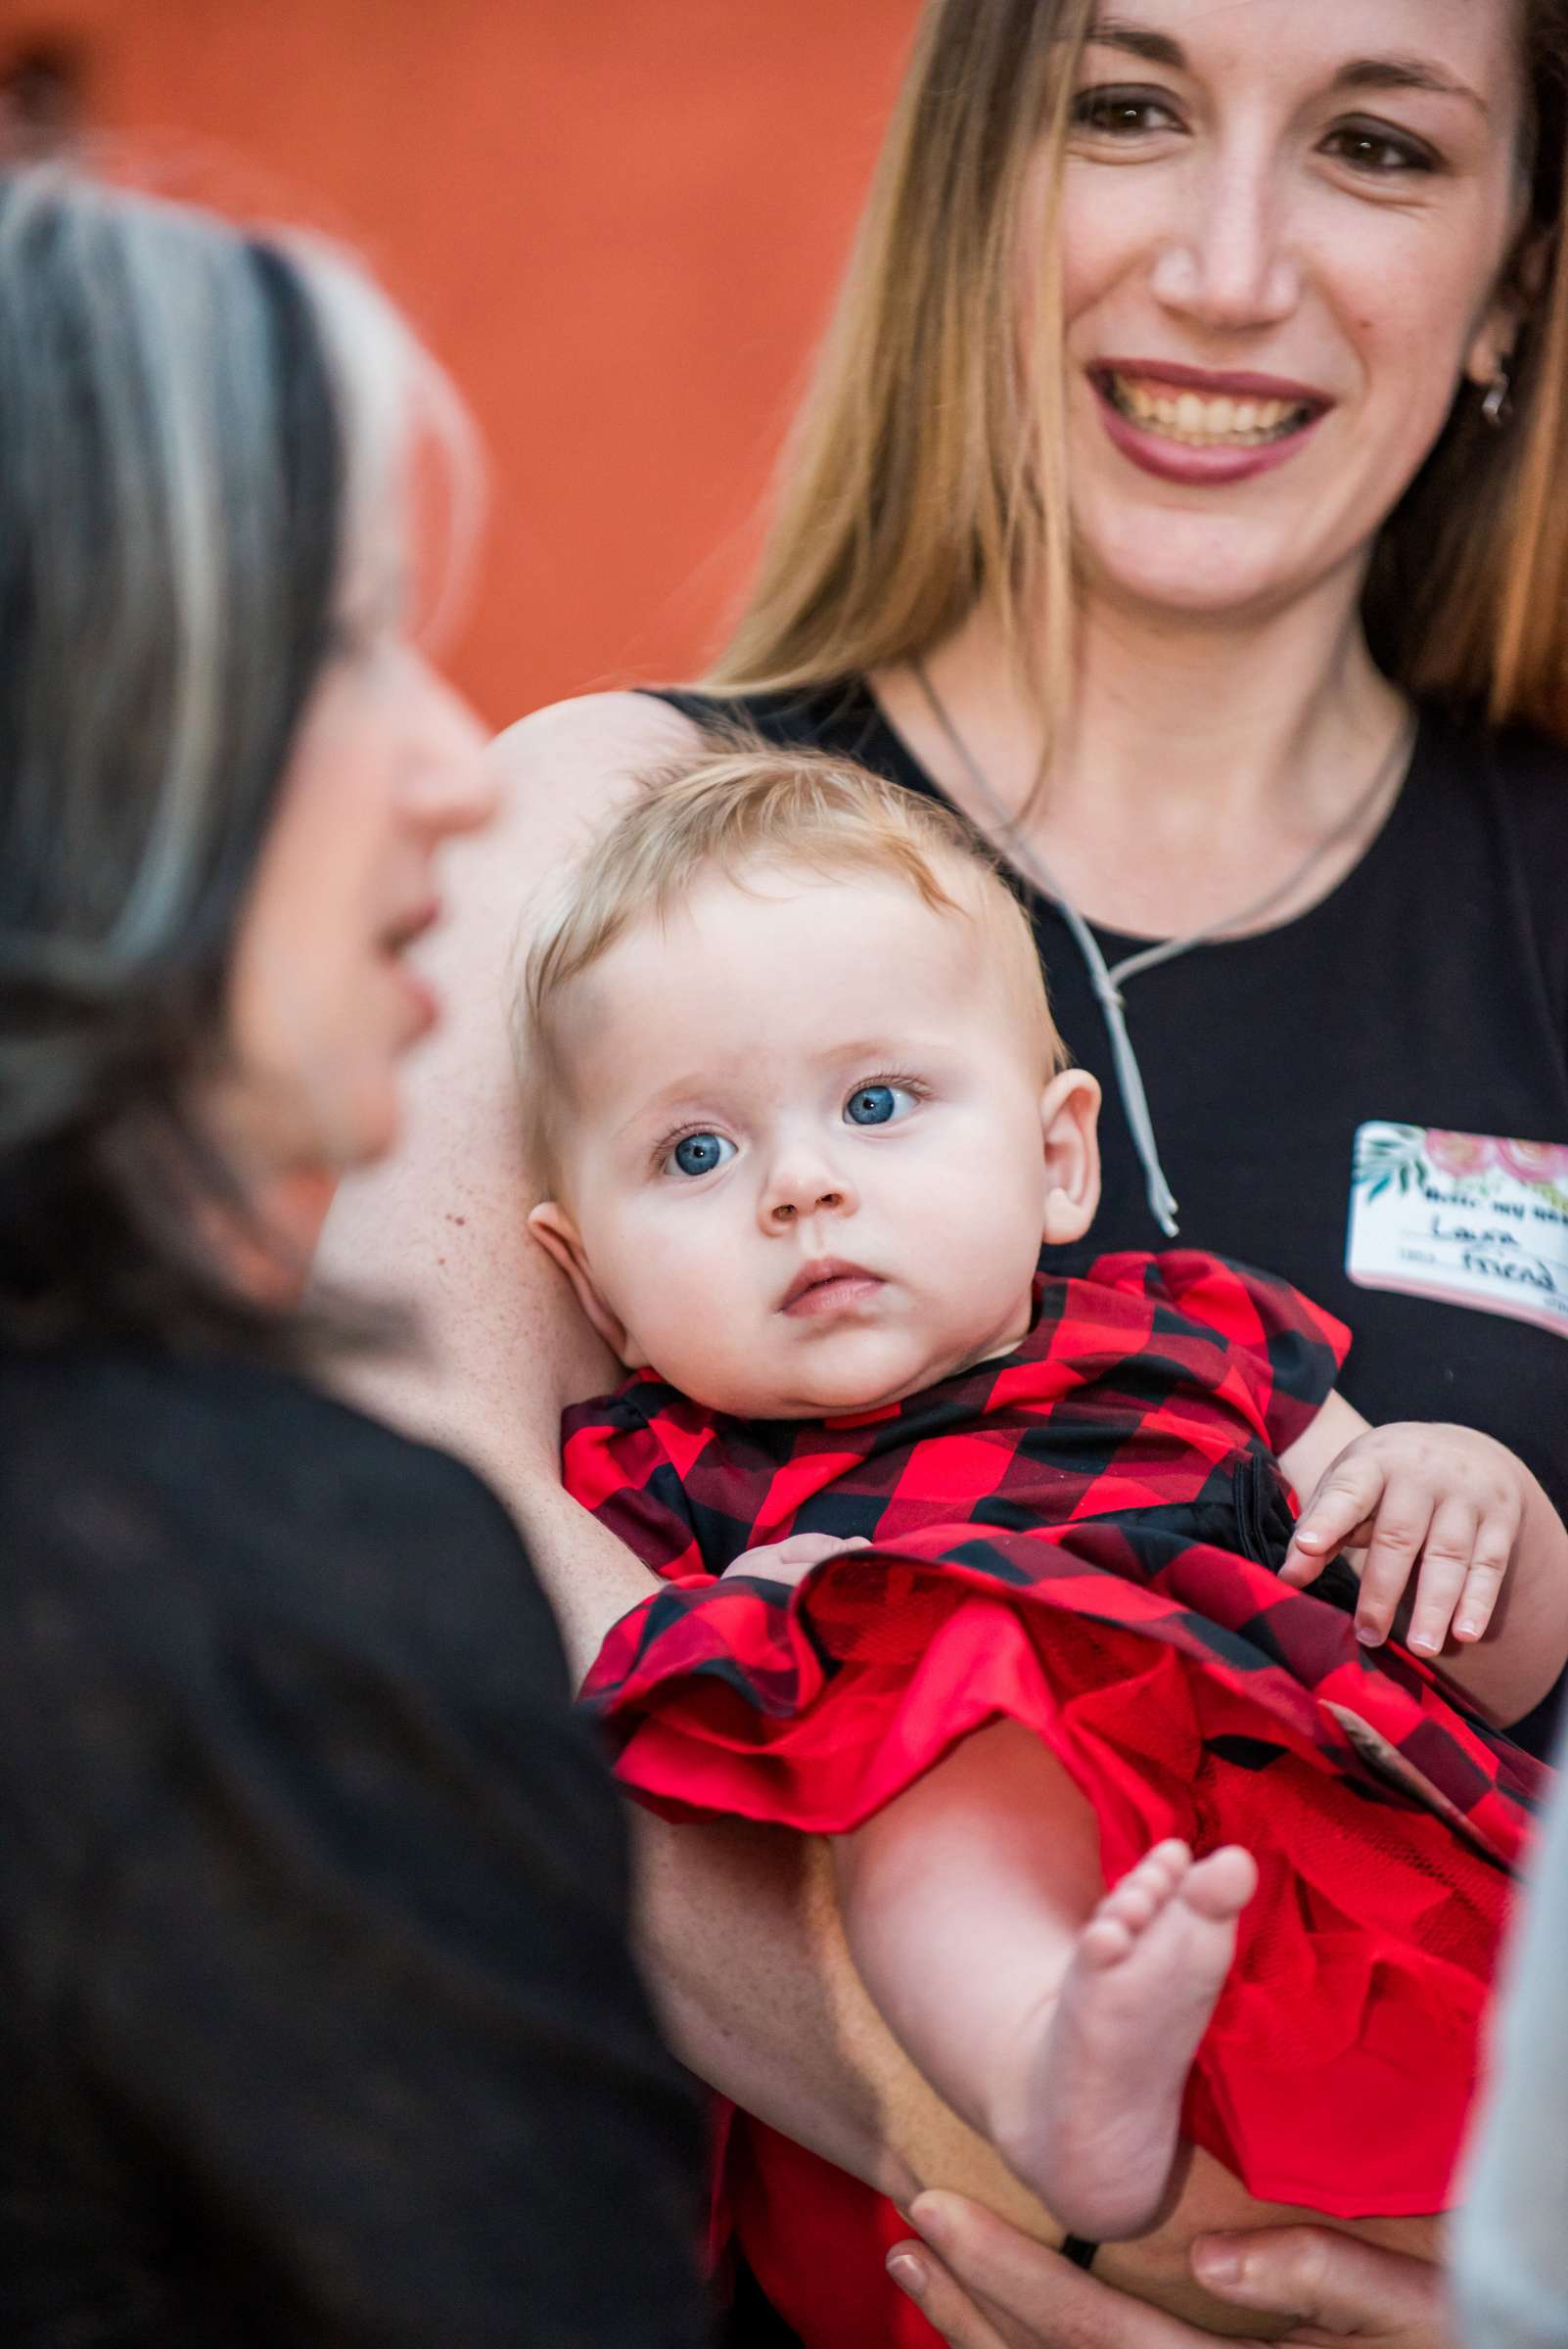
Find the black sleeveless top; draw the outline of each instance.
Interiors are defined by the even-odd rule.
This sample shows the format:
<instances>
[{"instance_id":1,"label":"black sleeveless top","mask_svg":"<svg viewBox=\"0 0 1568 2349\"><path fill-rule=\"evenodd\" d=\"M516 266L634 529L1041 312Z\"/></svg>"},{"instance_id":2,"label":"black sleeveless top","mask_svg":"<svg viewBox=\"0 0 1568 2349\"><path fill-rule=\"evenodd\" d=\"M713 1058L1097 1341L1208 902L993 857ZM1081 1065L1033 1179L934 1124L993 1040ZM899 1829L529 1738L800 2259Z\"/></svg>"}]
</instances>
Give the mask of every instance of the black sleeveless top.
<instances>
[{"instance_id":1,"label":"black sleeveless top","mask_svg":"<svg viewBox=\"0 0 1568 2349\"><path fill-rule=\"evenodd\" d=\"M1385 1172L1389 1179L1370 1211L1386 1226L1391 1194L1420 1200L1423 1146L1446 1165L1494 1154L1481 1189L1516 1199L1510 1173L1553 1164L1548 1154L1497 1153L1499 1140L1568 1146L1568 751L1527 734L1494 734L1427 711L1403 791L1383 829L1354 870L1315 907L1274 931L1197 947L1128 982L1125 1015L1144 1079L1161 1158L1179 1206L1179 1245L1230 1256L1280 1274L1348 1322L1356 1338L1340 1386L1367 1419L1453 1420L1490 1432L1515 1449L1568 1513L1568 1147L1562 1151L1562 1230L1548 1190L1545 1256L1529 1251L1533 1281L1550 1280L1556 1249L1562 1316L1554 1330L1494 1310L1509 1293L1506 1263L1468 1304L1359 1283L1346 1267L1359 1134L1362 1202ZM1154 1221L1115 1078L1106 1024L1082 954L1053 900L1025 889L1058 1025L1072 1055L1103 1083L1103 1202L1085 1243L1047 1256L1054 1268L1078 1270L1088 1255L1168 1245ZM820 688L731 699L669 691L660 696L701 723L741 721L770 740L842 754L931 799L943 798L858 678ZM1148 943L1093 927L1108 963ZM1438 1202L1449 1259L1453 1262L1454 1216Z\"/></svg>"}]
</instances>

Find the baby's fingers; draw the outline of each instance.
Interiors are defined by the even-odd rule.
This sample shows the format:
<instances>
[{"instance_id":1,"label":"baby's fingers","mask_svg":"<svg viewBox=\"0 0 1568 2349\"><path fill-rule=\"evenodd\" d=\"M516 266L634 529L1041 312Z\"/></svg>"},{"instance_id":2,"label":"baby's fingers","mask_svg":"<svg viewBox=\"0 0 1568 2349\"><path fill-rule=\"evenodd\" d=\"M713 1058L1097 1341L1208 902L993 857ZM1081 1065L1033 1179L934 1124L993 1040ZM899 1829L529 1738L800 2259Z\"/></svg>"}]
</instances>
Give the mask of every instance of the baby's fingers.
<instances>
[{"instance_id":1,"label":"baby's fingers","mask_svg":"<svg viewBox=\"0 0 1568 2349\"><path fill-rule=\"evenodd\" d=\"M1414 1651L1432 1657L1442 1652L1461 1590L1465 1589L1474 1558L1478 1528L1475 1507L1456 1499L1449 1499L1436 1509L1424 1543L1407 1643Z\"/></svg>"},{"instance_id":2,"label":"baby's fingers","mask_svg":"<svg viewBox=\"0 0 1568 2349\"><path fill-rule=\"evenodd\" d=\"M1517 1531L1512 1518L1494 1515L1484 1518L1476 1541L1473 1556L1456 1610L1453 1635L1462 1643L1481 1639L1490 1625L1503 1580L1510 1564Z\"/></svg>"},{"instance_id":3,"label":"baby's fingers","mask_svg":"<svg viewBox=\"0 0 1568 2349\"><path fill-rule=\"evenodd\" d=\"M1358 1448L1340 1457L1321 1479L1295 1527L1279 1578L1300 1588L1315 1580L1329 1561L1371 1520L1384 1491L1385 1473L1373 1454Z\"/></svg>"},{"instance_id":4,"label":"baby's fingers","mask_svg":"<svg viewBox=\"0 0 1568 2349\"><path fill-rule=\"evenodd\" d=\"M1390 1482L1379 1504L1361 1574L1361 1589L1356 1617L1357 1637L1365 1645L1379 1645L1389 1636L1398 1607L1410 1582L1415 1560L1424 1547L1432 1520L1433 1496L1423 1485L1395 1479Z\"/></svg>"},{"instance_id":5,"label":"baby's fingers","mask_svg":"<svg viewBox=\"0 0 1568 2349\"><path fill-rule=\"evenodd\" d=\"M802 1583L817 1564L842 1551L870 1545L864 1537L840 1538L820 1533L800 1533L743 1554L726 1567L724 1577L746 1577L768 1580L793 1587Z\"/></svg>"}]
</instances>

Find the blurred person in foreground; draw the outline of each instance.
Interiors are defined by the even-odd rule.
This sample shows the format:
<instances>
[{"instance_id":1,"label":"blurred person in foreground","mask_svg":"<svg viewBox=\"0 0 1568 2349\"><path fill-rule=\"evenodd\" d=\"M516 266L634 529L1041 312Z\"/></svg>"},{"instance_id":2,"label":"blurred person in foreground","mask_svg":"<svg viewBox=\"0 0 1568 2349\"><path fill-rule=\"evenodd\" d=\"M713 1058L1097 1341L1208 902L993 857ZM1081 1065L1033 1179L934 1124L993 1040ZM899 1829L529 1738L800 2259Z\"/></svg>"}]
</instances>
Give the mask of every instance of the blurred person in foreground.
<instances>
[{"instance_id":1,"label":"blurred person in foreground","mask_svg":"<svg viewBox=\"0 0 1568 2349\"><path fill-rule=\"evenodd\" d=\"M328 1400L298 1371L304 1338L280 1305L299 1274L279 1202L389 1148L398 1125L399 1059L438 1016L404 950L437 917L437 850L494 810L475 723L405 634L415 558L406 490L417 446L461 421L433 365L354 264L329 252L38 168L0 177L0 2333L10 2348L294 2342L438 2349L522 2342L696 2347L706 2329L694 2263L696 2123L685 2083L660 2045L625 1945L626 1857L614 1794L568 1698L559 1640L511 1520L469 1470Z\"/></svg>"},{"instance_id":2,"label":"blurred person in foreground","mask_svg":"<svg viewBox=\"0 0 1568 2349\"><path fill-rule=\"evenodd\" d=\"M530 1259L519 1202L529 1183L503 1005L527 893L644 775L725 722L846 756L956 809L1005 859L1026 898L1067 1048L1104 1088L1102 1247L1193 1247L1269 1267L1357 1329L1343 1391L1366 1417L1471 1423L1521 1453L1560 1508L1568 1499L1560 1306L1568 1281L1568 264L1563 126L1568 7L1551 0L927 0L834 326L785 467L772 538L728 646L694 690L594 695L525 718L495 754L515 789L484 856L454 855L452 920L434 949L453 1017L423 1068L397 1166L341 1193L325 1240L340 1269L405 1280L425 1306L432 1354L382 1384L382 1403L484 1465L534 1529L579 1664L654 1584L632 1555L559 1498L558 1412L614 1377L565 1284ZM763 1829L649 1826L648 1948L682 2052L746 2113L730 2133L727 2182L737 2233L771 2299L812 2348L931 2337L881 2272L920 2186L1009 2191L866 2014L816 1847ZM1097 2255L1089 2283L1050 2258L1083 2337L1147 2342L1146 2316L1092 2285L1184 2289L1206 2225L1197 2180L1167 2230ZM1410 2289L1314 2229L1310 2255L1369 2295L1341 2319L1374 2336ZM859 2181L853 2302L843 2261L798 2255L856 2200L827 2163ZM1281 2308L1301 2305L1298 2252L1272 2237ZM1508 1733L1539 1751L1561 1689ZM1064 2337L1045 2290L1032 2304L1040 2339ZM1524 1263L1520 1221L1551 1268Z\"/></svg>"},{"instance_id":3,"label":"blurred person in foreground","mask_svg":"<svg viewBox=\"0 0 1568 2349\"><path fill-rule=\"evenodd\" d=\"M1495 2029L1491 2097L1474 2143L1465 2198L1455 2229L1455 2285L1460 2328L1471 2349L1562 2349L1568 2342L1568 1800L1559 1794L1542 1837L1532 1873L1532 1891L1518 1926ZM1568 1766L1567 1738L1558 1765Z\"/></svg>"}]
</instances>

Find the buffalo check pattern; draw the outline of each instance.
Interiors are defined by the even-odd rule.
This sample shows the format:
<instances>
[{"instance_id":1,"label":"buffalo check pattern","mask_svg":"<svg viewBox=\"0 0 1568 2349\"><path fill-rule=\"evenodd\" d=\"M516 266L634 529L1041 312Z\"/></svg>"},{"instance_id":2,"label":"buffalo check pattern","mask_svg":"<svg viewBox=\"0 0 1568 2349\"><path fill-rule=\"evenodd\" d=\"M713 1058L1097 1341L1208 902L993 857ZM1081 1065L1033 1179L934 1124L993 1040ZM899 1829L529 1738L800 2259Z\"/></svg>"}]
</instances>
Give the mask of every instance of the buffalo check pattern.
<instances>
[{"instance_id":1,"label":"buffalo check pattern","mask_svg":"<svg viewBox=\"0 0 1568 2349\"><path fill-rule=\"evenodd\" d=\"M661 1575L666 1585L613 1629L586 1685L627 1789L673 1819L739 1815L827 1833L853 1830L970 1732L1008 1718L1035 1730L1092 1805L1108 1882L1169 1833L1204 1849L1234 1839L1259 1859L1260 1891L1242 1918L1235 1960L1189 2079L1182 2129L1263 2197L1350 2218L1445 2208L1469 2120L1510 1878L1547 1773L1448 1695L1433 1671L1396 1646L1369 1653L1354 1637L1355 1579L1342 1562L1308 1593L1278 1583L1293 1508L1278 1459L1330 1392L1349 1334L1285 1284L1203 1254L1103 1256L1083 1279L1041 1279L1032 1332L1017 1350L888 1408L816 1423L745 1424L704 1411L647 1373L568 1417L564 1458L569 1488ZM828 2265L851 2276L871 2222L864 2192L752 2122L742 2122L753 2192L746 2240L755 2260L784 2255L808 2183ZM827 1559L797 1588L726 1568L746 1551L798 1530L862 1535L875 1546Z\"/></svg>"},{"instance_id":2,"label":"buffalo check pattern","mask_svg":"<svg viewBox=\"0 0 1568 2349\"><path fill-rule=\"evenodd\" d=\"M1542 1776L1537 1765L1443 1696L1429 1668L1396 1647L1369 1656L1353 1637L1343 1568L1312 1593L1276 1582L1291 1517L1278 1456L1313 1420L1350 1345L1347 1330L1282 1281L1197 1252L1104 1256L1080 1279L1040 1278L1032 1332L1017 1350L885 1409L819 1422L741 1422L698 1407L649 1372L566 1415L563 1453L567 1487L669 1585L614 1627L584 1691L604 1720L623 1781L678 1816L708 1807L677 1750L705 1741L704 1712L714 1713L726 1757L749 1745L764 1760L777 1727L833 1704L834 1685L854 1663L907 1664L963 1597L1021 1595L1053 1611L1062 1642L1101 1625L1167 1644L1252 1701L1261 1755L1269 1745L1269 1717L1290 1746L1309 1745L1364 1799L1433 1807L1499 1860L1514 1860ZM717 1579L743 1552L798 1531L863 1536L877 1547L827 1562L799 1592L756 1578ZM824 1769L807 1770L805 1824L833 1826L867 1809ZM713 1809L734 1807L715 1785Z\"/></svg>"}]
</instances>

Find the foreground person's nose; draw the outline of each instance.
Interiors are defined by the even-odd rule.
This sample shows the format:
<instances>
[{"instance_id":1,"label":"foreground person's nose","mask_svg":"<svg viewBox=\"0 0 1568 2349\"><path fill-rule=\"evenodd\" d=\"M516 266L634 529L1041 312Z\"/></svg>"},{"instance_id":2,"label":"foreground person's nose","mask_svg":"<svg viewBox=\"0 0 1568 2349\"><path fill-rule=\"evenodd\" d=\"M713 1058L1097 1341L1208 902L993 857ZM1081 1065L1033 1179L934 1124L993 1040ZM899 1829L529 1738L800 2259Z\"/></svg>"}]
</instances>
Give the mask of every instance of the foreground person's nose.
<instances>
[{"instance_id":1,"label":"foreground person's nose","mask_svg":"<svg viewBox=\"0 0 1568 2349\"><path fill-rule=\"evenodd\" d=\"M416 738L405 788L405 803L411 819L438 838L484 829L493 818L499 806L500 786L496 770L486 755L488 737L468 703L444 678L421 661L417 687L420 706Z\"/></svg>"}]
</instances>

